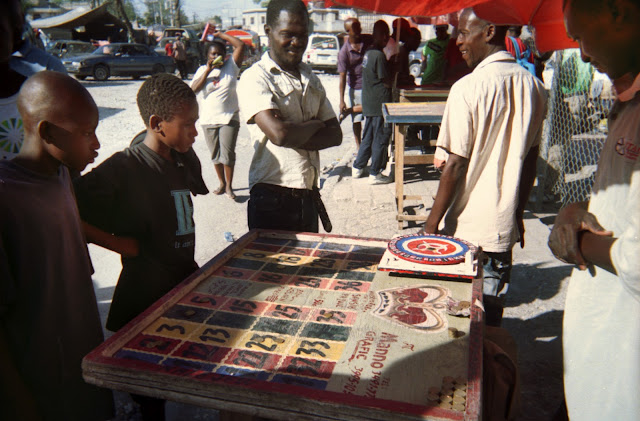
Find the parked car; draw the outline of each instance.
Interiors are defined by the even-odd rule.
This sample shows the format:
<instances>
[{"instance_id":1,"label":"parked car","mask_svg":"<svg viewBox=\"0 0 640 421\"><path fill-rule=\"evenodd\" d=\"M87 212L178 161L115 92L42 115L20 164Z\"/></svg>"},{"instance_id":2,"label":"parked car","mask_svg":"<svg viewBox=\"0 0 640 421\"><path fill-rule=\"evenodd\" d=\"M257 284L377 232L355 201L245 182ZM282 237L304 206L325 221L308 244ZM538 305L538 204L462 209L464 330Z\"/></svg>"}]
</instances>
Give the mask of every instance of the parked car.
<instances>
[{"instance_id":1,"label":"parked car","mask_svg":"<svg viewBox=\"0 0 640 421\"><path fill-rule=\"evenodd\" d=\"M417 50L409 52L409 71L411 75L417 78L422 76L421 65L421 57L423 49L427 42L423 40Z\"/></svg>"},{"instance_id":2,"label":"parked car","mask_svg":"<svg viewBox=\"0 0 640 421\"><path fill-rule=\"evenodd\" d=\"M118 43L114 43L100 46L91 54L64 59L63 63L69 73L82 80L91 75L96 80L102 81L106 80L111 76L131 76L136 79L144 75L166 72L173 73L175 69L175 63L172 57L161 56L144 44Z\"/></svg>"},{"instance_id":3,"label":"parked car","mask_svg":"<svg viewBox=\"0 0 640 421\"><path fill-rule=\"evenodd\" d=\"M182 40L185 45L187 53L187 71L190 73L194 73L201 64L204 63L204 53L200 42L196 39L190 39L183 37ZM160 55L166 56L166 52L165 47L167 43L174 43L177 38L175 37L163 37L155 47L155 52Z\"/></svg>"},{"instance_id":4,"label":"parked car","mask_svg":"<svg viewBox=\"0 0 640 421\"><path fill-rule=\"evenodd\" d=\"M334 73L337 73L338 55L342 44L336 35L327 33L314 33L309 36L307 48L303 56L303 61L311 66L315 70L322 70Z\"/></svg>"},{"instance_id":5,"label":"parked car","mask_svg":"<svg viewBox=\"0 0 640 421\"><path fill-rule=\"evenodd\" d=\"M73 40L55 40L49 44L46 50L47 52L60 58L68 58L92 53L96 47L91 43L83 41Z\"/></svg>"}]
</instances>

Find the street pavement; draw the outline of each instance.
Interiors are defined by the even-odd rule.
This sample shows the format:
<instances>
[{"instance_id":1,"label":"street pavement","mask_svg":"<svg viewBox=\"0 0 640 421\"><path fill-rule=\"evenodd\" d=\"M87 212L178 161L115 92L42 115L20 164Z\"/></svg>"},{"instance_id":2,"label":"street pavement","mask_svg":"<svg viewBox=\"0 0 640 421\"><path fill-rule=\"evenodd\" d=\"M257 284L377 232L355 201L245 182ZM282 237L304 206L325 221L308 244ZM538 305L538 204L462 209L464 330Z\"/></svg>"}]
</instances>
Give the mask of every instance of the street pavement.
<instances>
[{"instance_id":1,"label":"street pavement","mask_svg":"<svg viewBox=\"0 0 640 421\"><path fill-rule=\"evenodd\" d=\"M523 413L519 420L530 421L549 419L562 400L561 323L568 275L571 269L553 258L546 244L556 207L546 203L538 213L528 209L525 214L526 244L524 249L514 247L514 269L503 326L514 336L519 348L519 364L522 379ZM334 228L331 234L387 239L400 235L415 233L421 228L418 224L405 222L403 228L399 228L396 219L395 184L370 185L367 178L354 179L351 175L351 167L356 151L350 119L342 123L343 141L341 146L321 152L321 193ZM194 198L196 229L196 260L201 266L230 244L224 238L227 231L236 239L247 232L246 214L248 166L253 152L246 127L242 124L237 146L238 157L234 185L238 198L235 202L223 195L208 194ZM111 89L122 89L125 99L116 97L117 103L111 102L113 95L104 96L108 84L84 82L101 109L101 120L98 134L103 146L97 165L114 152L124 148L140 126L133 99L140 83L113 81ZM90 252L95 270L94 284L104 324L121 265L118 255L90 244ZM422 203L409 201L404 209L410 214L425 214L431 207L438 182L438 173L428 166L418 166L405 169L407 194L419 194L425 197ZM167 420L218 420L216 411L169 402L167 406ZM194 148L203 164L203 176L210 190L217 188L217 182L203 137L199 134ZM115 392L119 420L137 420L140 415L125 393ZM337 80L336 76L320 75L335 109L337 105ZM482 223L482 215L478 215L478 223Z\"/></svg>"}]
</instances>

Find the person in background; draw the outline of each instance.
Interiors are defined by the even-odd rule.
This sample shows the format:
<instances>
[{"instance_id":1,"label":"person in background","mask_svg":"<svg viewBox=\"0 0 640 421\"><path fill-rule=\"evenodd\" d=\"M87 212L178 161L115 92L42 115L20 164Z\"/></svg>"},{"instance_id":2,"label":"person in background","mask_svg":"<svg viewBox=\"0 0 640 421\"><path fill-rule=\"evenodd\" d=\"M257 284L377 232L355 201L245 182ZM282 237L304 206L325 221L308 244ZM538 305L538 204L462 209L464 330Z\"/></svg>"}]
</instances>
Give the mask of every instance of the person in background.
<instances>
[{"instance_id":1,"label":"person in background","mask_svg":"<svg viewBox=\"0 0 640 421\"><path fill-rule=\"evenodd\" d=\"M415 51L419 46L421 41L421 33L417 28L411 27L407 30L404 42L399 46L397 54L391 57L389 61L389 66L390 80L395 81L395 87L411 87L415 86L415 79L413 75L411 75L409 68L409 55L411 51Z\"/></svg>"},{"instance_id":2,"label":"person in background","mask_svg":"<svg viewBox=\"0 0 640 421\"><path fill-rule=\"evenodd\" d=\"M247 122L255 152L249 169L250 200L248 206L248 228L278 229L296 231L318 232L318 215L327 233L331 231L330 223L320 196L318 187L320 166L319 150L342 144L342 133L339 123L319 79L308 65L301 62L308 42L309 18L305 4L298 0L271 0L267 8L265 31L269 39L270 49L261 59L242 74L238 88L238 94L243 121Z\"/></svg>"},{"instance_id":3,"label":"person in background","mask_svg":"<svg viewBox=\"0 0 640 421\"><path fill-rule=\"evenodd\" d=\"M111 391L87 384L82 377L81 363L84 356L104 341L103 333L91 276L93 271L71 183L70 170L80 172L97 157L100 145L95 133L99 121L98 108L87 90L76 80L59 72L42 71L29 78L22 86L18 99L18 105L24 126L24 144L19 154L11 160L0 160L0 374L0 420L109 420L113 415L113 397ZM3 28L9 14L2 12ZM2 37L2 42L6 51L7 38ZM0 11L7 12L4 1Z\"/></svg>"},{"instance_id":4,"label":"person in background","mask_svg":"<svg viewBox=\"0 0 640 421\"><path fill-rule=\"evenodd\" d=\"M609 113L607 138L601 152L590 199L584 202L573 203L561 209L556 218L549 239L549 246L556 258L575 266L569 282L564 310L563 328L564 386L569 419L584 421L608 420L635 421L640 417L640 298L640 161L640 47L638 41L640 34L640 2L633 0L565 0L563 4L565 25L569 36L579 44L582 59L610 77L617 93L617 99Z\"/></svg>"},{"instance_id":5,"label":"person in background","mask_svg":"<svg viewBox=\"0 0 640 421\"><path fill-rule=\"evenodd\" d=\"M339 92L340 100L339 109L342 116L347 108L344 100L345 92L345 88L348 82L349 89L348 93L349 101L349 108L353 109L356 105L361 105L362 101L362 61L366 52L371 46L372 41L370 37L364 37L361 33L361 24L357 18L349 18L345 20L344 27L348 35L338 55L338 70L340 79L339 86ZM361 113L352 113L352 126L356 144L359 149L361 142L362 123L363 117Z\"/></svg>"},{"instance_id":6,"label":"person in background","mask_svg":"<svg viewBox=\"0 0 640 421\"><path fill-rule=\"evenodd\" d=\"M176 35L176 39L172 47L172 55L176 62L176 66L179 72L181 79L183 80L187 79L188 75L187 66L187 57L186 48L183 40L182 39L182 35L179 31Z\"/></svg>"},{"instance_id":7,"label":"person in background","mask_svg":"<svg viewBox=\"0 0 640 421\"><path fill-rule=\"evenodd\" d=\"M517 241L524 247L524 210L533 184L543 121L546 113L546 92L541 81L521 67L505 49L505 27L497 26L477 17L472 9L466 9L461 13L457 43L464 59L473 72L461 79L452 86L447 101L437 142L438 149L446 151L448 155L433 205L423 229L426 234L441 233L458 237L481 247L485 253L483 298L487 325L500 326L512 265L512 249Z\"/></svg>"},{"instance_id":8,"label":"person in background","mask_svg":"<svg viewBox=\"0 0 640 421\"><path fill-rule=\"evenodd\" d=\"M165 47L164 47L166 55L170 57L173 57L173 43L171 42L166 42Z\"/></svg>"},{"instance_id":9,"label":"person in background","mask_svg":"<svg viewBox=\"0 0 640 421\"><path fill-rule=\"evenodd\" d=\"M245 43L239 39L222 32L216 32L214 36L214 40L207 48L207 63L199 68L192 79L191 88L197 95L201 104L200 122L220 185L213 193L219 195L224 193L233 200L237 199L232 186L236 158L235 149L239 128L239 109L236 89L237 81L244 55ZM233 48L232 59L226 59L226 48L225 41L229 42Z\"/></svg>"},{"instance_id":10,"label":"person in background","mask_svg":"<svg viewBox=\"0 0 640 421\"><path fill-rule=\"evenodd\" d=\"M388 184L393 180L382 173L386 166L388 159L387 149L391 134L391 128L389 124L384 122L382 114L382 104L391 101L391 83L387 60L382 49L387 43L389 35L389 28L385 21L379 20L374 24L373 33L373 46L365 55L363 62L363 97L362 110L366 119L365 124L362 143L352 168L352 177L357 178L364 176L364 170L370 158L369 184Z\"/></svg>"},{"instance_id":11,"label":"person in background","mask_svg":"<svg viewBox=\"0 0 640 421\"><path fill-rule=\"evenodd\" d=\"M385 56L388 61L395 55L398 53L400 47L407 39L411 25L410 25L409 21L403 18L395 18L392 23L392 29L393 33L389 38L386 45L383 49Z\"/></svg>"},{"instance_id":12,"label":"person in background","mask_svg":"<svg viewBox=\"0 0 640 421\"><path fill-rule=\"evenodd\" d=\"M436 25L436 37L428 41L424 46L422 52L422 68L424 69L421 81L421 85L438 84L444 82L445 70L445 53L449 42L448 25Z\"/></svg>"}]
</instances>

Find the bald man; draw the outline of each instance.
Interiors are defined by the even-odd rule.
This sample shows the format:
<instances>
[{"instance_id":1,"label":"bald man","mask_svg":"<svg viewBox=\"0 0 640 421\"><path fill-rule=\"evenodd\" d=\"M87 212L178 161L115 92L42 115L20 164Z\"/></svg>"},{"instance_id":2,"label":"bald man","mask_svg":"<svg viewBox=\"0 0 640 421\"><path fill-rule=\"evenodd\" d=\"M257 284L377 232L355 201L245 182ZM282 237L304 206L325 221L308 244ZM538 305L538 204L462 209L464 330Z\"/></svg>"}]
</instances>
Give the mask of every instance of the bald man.
<instances>
[{"instance_id":1,"label":"bald man","mask_svg":"<svg viewBox=\"0 0 640 421\"><path fill-rule=\"evenodd\" d=\"M18 107L23 118L25 138L22 150L14 159L0 161L0 373L0 419L13 420L51 419L60 420L106 420L112 416L113 404L111 392L85 383L81 372L81 359L104 340L91 278L92 270L67 167L79 172L97 156L98 143L95 132L98 122L98 109L88 92L76 80L60 73L44 71L31 77L23 84L18 97Z\"/></svg>"}]
</instances>

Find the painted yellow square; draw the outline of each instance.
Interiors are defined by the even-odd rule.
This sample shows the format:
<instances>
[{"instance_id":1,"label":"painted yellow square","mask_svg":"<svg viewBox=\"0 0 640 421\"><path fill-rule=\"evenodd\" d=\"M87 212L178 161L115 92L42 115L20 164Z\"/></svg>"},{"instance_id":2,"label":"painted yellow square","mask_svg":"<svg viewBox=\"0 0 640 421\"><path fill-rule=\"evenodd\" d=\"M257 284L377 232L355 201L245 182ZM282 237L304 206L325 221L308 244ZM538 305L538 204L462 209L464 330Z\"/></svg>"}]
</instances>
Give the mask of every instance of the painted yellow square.
<instances>
[{"instance_id":1,"label":"painted yellow square","mask_svg":"<svg viewBox=\"0 0 640 421\"><path fill-rule=\"evenodd\" d=\"M199 325L199 328L194 331L189 340L196 342L204 343L210 345L230 347L235 347L244 333L242 330L229 328L225 327L205 325Z\"/></svg>"},{"instance_id":2,"label":"painted yellow square","mask_svg":"<svg viewBox=\"0 0 640 421\"><path fill-rule=\"evenodd\" d=\"M305 358L319 359L336 361L340 359L345 346L344 343L339 342L315 340L311 339L301 339L299 338L289 350L289 354L300 357Z\"/></svg>"},{"instance_id":3,"label":"painted yellow square","mask_svg":"<svg viewBox=\"0 0 640 421\"><path fill-rule=\"evenodd\" d=\"M249 331L240 340L235 343L235 347L239 348L243 348L258 352L283 353L290 345L294 338L290 336L276 333L254 332Z\"/></svg>"},{"instance_id":4,"label":"painted yellow square","mask_svg":"<svg viewBox=\"0 0 640 421\"><path fill-rule=\"evenodd\" d=\"M292 266L303 265L307 263L311 258L308 256L301 256L283 253L275 253L268 258L274 263Z\"/></svg>"},{"instance_id":5,"label":"painted yellow square","mask_svg":"<svg viewBox=\"0 0 640 421\"><path fill-rule=\"evenodd\" d=\"M199 324L181 320L170 319L161 317L143 331L144 334L180 339L185 339L192 335L195 330L201 325Z\"/></svg>"}]
</instances>

